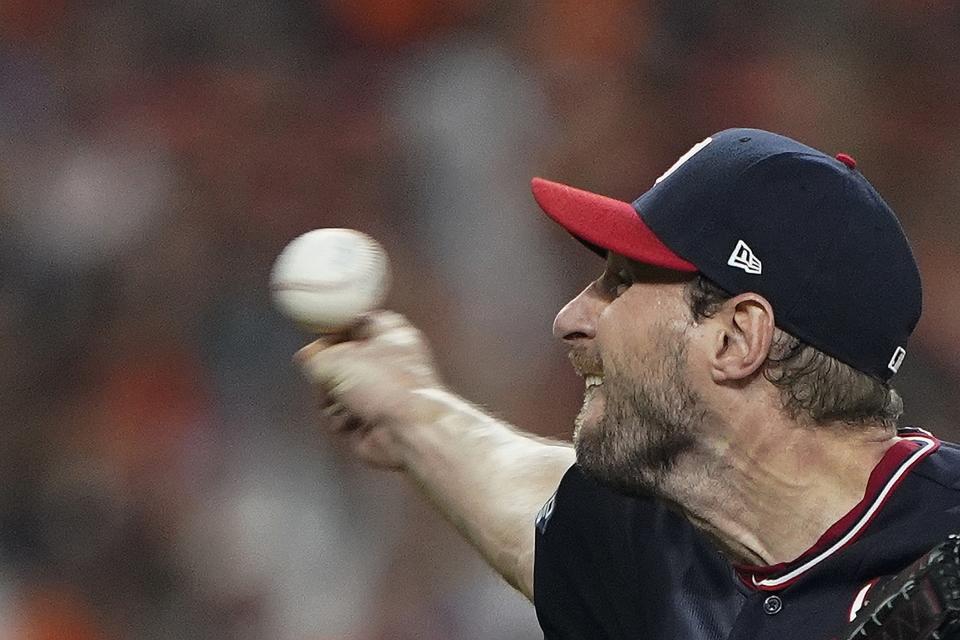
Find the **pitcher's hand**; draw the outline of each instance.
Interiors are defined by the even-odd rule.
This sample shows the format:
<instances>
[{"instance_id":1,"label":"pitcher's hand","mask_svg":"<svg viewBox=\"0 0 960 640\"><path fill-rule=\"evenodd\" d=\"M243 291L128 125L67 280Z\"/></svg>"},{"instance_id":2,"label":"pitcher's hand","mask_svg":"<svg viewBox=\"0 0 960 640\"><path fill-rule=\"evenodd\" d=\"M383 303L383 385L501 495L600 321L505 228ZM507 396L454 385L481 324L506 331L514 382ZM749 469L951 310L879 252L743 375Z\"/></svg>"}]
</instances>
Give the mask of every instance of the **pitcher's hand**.
<instances>
[{"instance_id":1,"label":"pitcher's hand","mask_svg":"<svg viewBox=\"0 0 960 640\"><path fill-rule=\"evenodd\" d=\"M405 448L409 443L410 430L421 427L437 417L438 406L431 396L441 387L429 349L421 333L399 314L387 311L377 311L366 316L360 324L345 335L323 337L302 348L295 357L305 374L314 384L320 399L321 411L329 418L324 423L335 438L342 439L358 458L376 468L403 469Z\"/></svg>"}]
</instances>

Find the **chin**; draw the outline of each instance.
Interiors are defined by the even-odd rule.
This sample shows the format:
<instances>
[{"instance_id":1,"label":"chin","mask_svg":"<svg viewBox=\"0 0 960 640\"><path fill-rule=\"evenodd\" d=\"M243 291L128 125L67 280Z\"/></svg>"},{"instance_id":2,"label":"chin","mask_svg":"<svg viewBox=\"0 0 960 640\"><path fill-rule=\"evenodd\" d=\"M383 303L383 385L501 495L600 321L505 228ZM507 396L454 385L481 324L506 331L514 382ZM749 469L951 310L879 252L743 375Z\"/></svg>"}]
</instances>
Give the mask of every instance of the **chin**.
<instances>
[{"instance_id":1,"label":"chin","mask_svg":"<svg viewBox=\"0 0 960 640\"><path fill-rule=\"evenodd\" d=\"M592 448L597 445L597 440L604 436L599 432L604 429L602 418L592 417L586 417L581 414L575 419L572 439L575 450L579 449L583 440L590 442L589 446Z\"/></svg>"},{"instance_id":2,"label":"chin","mask_svg":"<svg viewBox=\"0 0 960 640\"><path fill-rule=\"evenodd\" d=\"M660 494L674 471L677 463L696 446L692 433L684 429L645 420L638 416L619 416L618 420L604 414L586 419L579 415L575 425L573 441L578 464L585 475L616 492L632 496Z\"/></svg>"}]
</instances>

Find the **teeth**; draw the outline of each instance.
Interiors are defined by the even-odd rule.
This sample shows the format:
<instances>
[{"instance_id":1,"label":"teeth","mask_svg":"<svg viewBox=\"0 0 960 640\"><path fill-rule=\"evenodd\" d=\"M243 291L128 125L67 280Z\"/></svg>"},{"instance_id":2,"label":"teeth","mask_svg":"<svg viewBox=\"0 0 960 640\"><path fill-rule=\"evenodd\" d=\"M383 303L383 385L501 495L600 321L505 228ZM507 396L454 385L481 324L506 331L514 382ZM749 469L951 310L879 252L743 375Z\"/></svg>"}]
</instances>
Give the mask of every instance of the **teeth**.
<instances>
[{"instance_id":1,"label":"teeth","mask_svg":"<svg viewBox=\"0 0 960 640\"><path fill-rule=\"evenodd\" d=\"M603 377L599 375L586 375L585 378L585 385L587 389L594 387L599 386L603 383Z\"/></svg>"}]
</instances>

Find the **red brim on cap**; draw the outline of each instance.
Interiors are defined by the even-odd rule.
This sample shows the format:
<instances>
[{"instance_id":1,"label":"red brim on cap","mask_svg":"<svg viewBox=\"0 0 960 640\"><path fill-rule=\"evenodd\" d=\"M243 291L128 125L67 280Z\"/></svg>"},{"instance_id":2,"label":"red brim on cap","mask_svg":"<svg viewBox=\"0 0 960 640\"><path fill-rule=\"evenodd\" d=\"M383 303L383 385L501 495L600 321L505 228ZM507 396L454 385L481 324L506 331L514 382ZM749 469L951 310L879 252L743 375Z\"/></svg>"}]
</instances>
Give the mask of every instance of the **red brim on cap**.
<instances>
[{"instance_id":1,"label":"red brim on cap","mask_svg":"<svg viewBox=\"0 0 960 640\"><path fill-rule=\"evenodd\" d=\"M646 264L684 272L694 272L698 270L693 264L683 259L663 244L637 213L631 204L540 178L533 178L531 184L533 194L541 209L551 218L576 237L589 244L624 256Z\"/></svg>"}]
</instances>

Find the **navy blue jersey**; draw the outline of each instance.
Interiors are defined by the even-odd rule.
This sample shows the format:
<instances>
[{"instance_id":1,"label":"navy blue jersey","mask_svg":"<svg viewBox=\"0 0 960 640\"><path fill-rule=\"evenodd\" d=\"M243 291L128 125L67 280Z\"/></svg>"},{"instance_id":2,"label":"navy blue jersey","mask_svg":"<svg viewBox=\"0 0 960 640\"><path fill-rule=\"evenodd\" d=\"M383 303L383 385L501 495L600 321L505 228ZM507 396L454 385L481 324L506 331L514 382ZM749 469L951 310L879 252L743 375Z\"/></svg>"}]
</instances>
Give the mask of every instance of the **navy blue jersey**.
<instances>
[{"instance_id":1,"label":"navy blue jersey","mask_svg":"<svg viewBox=\"0 0 960 640\"><path fill-rule=\"evenodd\" d=\"M810 549L792 562L766 567L733 566L684 518L653 498L628 498L601 487L583 475L575 465L564 477L556 494L541 513L537 523L534 592L538 617L547 640L592 639L625 640L629 638L829 640L869 598L873 586L894 575L951 533L960 531L960 447L939 441L921 430L905 429L898 434L904 439L891 447L872 472L862 501L829 529Z\"/></svg>"}]
</instances>

